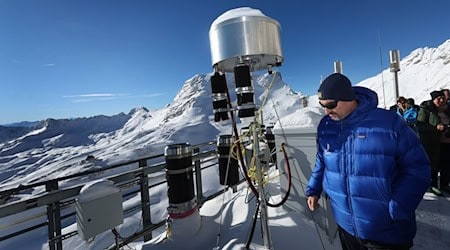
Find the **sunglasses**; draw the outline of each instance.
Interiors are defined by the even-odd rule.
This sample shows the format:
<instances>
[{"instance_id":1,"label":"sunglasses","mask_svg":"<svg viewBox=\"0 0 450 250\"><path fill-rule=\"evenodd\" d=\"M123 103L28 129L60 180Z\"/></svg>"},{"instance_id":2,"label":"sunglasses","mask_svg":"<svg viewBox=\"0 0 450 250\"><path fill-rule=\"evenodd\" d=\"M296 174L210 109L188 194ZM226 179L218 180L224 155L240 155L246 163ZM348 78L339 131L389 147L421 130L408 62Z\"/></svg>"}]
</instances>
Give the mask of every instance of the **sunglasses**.
<instances>
[{"instance_id":1,"label":"sunglasses","mask_svg":"<svg viewBox=\"0 0 450 250\"><path fill-rule=\"evenodd\" d=\"M326 104L325 105L319 102L319 103L323 108L332 109L336 108L338 104L339 101L333 101L331 102L330 102Z\"/></svg>"}]
</instances>

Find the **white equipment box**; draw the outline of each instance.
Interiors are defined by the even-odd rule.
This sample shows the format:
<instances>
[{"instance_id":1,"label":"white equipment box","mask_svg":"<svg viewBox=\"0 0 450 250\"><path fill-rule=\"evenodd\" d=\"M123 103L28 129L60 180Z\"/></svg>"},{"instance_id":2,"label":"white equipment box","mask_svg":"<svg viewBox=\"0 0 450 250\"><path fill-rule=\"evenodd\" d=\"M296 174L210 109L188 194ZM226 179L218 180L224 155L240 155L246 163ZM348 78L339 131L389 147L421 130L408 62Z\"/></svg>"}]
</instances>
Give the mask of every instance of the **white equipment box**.
<instances>
[{"instance_id":1,"label":"white equipment box","mask_svg":"<svg viewBox=\"0 0 450 250\"><path fill-rule=\"evenodd\" d=\"M308 182L315 164L317 148L316 140L317 138L317 132L316 128L289 127L282 130L279 127L274 129L276 149L277 149L277 163L280 173L280 186L283 193L287 191L288 183L288 175L285 169L285 158L281 149L281 145L283 142L289 160L291 172L291 188L289 197L284 206L292 210L299 212L312 219L317 223L319 227L325 230L331 242L336 237L337 227L331 210L330 203L323 193L319 202L321 208L313 212L308 209L306 199L305 193Z\"/></svg>"},{"instance_id":2,"label":"white equipment box","mask_svg":"<svg viewBox=\"0 0 450 250\"><path fill-rule=\"evenodd\" d=\"M114 186L112 181L102 179L88 183L81 190L79 196L76 200L76 208L77 230L79 235L83 240L87 240L103 232L123 223L122 195L120 189Z\"/></svg>"}]
</instances>

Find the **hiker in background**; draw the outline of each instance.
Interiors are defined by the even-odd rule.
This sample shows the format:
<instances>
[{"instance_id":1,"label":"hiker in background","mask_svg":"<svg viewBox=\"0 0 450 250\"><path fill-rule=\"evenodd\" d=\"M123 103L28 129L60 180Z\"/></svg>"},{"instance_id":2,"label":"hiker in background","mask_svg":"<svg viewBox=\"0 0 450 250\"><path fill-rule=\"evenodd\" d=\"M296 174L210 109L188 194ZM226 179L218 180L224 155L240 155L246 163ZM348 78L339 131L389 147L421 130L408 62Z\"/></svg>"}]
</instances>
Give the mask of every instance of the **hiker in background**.
<instances>
[{"instance_id":1,"label":"hiker in background","mask_svg":"<svg viewBox=\"0 0 450 250\"><path fill-rule=\"evenodd\" d=\"M417 126L417 120L418 110L415 109L413 105L414 105L414 99L410 98L408 98L405 103L405 108L403 113L403 117L409 126L411 128L412 128L416 135L419 135L419 132Z\"/></svg>"},{"instance_id":2,"label":"hiker in background","mask_svg":"<svg viewBox=\"0 0 450 250\"><path fill-rule=\"evenodd\" d=\"M342 249L408 249L412 246L416 231L415 211L429 185L430 175L429 160L418 138L399 115L384 109L377 108L378 98L374 91L363 87L352 87L349 79L342 74L334 73L323 81L318 91L319 103L325 110L326 116L322 118L317 130L317 150L315 166L306 190L308 208L313 211L318 208L318 200L323 190L330 199L333 213L338 227Z\"/></svg>"},{"instance_id":3,"label":"hiker in background","mask_svg":"<svg viewBox=\"0 0 450 250\"><path fill-rule=\"evenodd\" d=\"M397 114L398 114L403 117L403 115L406 109L406 103L407 101L405 97L402 96L398 98L397 103L398 108L397 110Z\"/></svg>"},{"instance_id":4,"label":"hiker in background","mask_svg":"<svg viewBox=\"0 0 450 250\"><path fill-rule=\"evenodd\" d=\"M441 142L440 151L441 149L440 157L439 166L441 178L440 179L441 183L440 184L440 191L450 194L450 189L449 185L450 179L450 107L448 98L445 94L445 90L441 90L444 94L445 98L445 105L443 105L439 108L438 115L442 124L445 126L444 132L441 135ZM447 91L448 94L448 88Z\"/></svg>"},{"instance_id":5,"label":"hiker in background","mask_svg":"<svg viewBox=\"0 0 450 250\"><path fill-rule=\"evenodd\" d=\"M406 102L406 101L405 97L401 96L397 99L397 104L390 107L389 110L395 112L401 116L403 116L404 105Z\"/></svg>"},{"instance_id":6,"label":"hiker in background","mask_svg":"<svg viewBox=\"0 0 450 250\"><path fill-rule=\"evenodd\" d=\"M419 130L419 134L420 140L427 153L431 163L431 185L429 190L435 194L442 197L442 193L439 188L438 175L440 168L439 164L441 155L441 138L442 134L445 130L445 127L438 114L440 109L442 109L445 105L445 94L441 91L432 91L430 94L432 99L421 103L419 112L417 118L417 126ZM443 177L441 173L441 178Z\"/></svg>"},{"instance_id":7,"label":"hiker in background","mask_svg":"<svg viewBox=\"0 0 450 250\"><path fill-rule=\"evenodd\" d=\"M407 104L408 103L415 109L418 114L420 107L420 106L416 104L415 105L415 101L414 98L408 98L407 100Z\"/></svg>"},{"instance_id":8,"label":"hiker in background","mask_svg":"<svg viewBox=\"0 0 450 250\"><path fill-rule=\"evenodd\" d=\"M447 101L446 100L447 105L450 105L450 90L448 89L442 89L441 91L443 92Z\"/></svg>"}]
</instances>

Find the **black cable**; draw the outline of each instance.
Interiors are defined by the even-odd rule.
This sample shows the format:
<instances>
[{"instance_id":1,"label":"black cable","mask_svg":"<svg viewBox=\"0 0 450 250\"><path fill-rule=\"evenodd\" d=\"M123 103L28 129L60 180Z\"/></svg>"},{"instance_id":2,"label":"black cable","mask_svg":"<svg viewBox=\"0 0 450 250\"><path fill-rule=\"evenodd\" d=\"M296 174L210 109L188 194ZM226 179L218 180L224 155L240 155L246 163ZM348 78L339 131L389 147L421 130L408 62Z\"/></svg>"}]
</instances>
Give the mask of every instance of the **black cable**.
<instances>
[{"instance_id":1,"label":"black cable","mask_svg":"<svg viewBox=\"0 0 450 250\"><path fill-rule=\"evenodd\" d=\"M249 249L254 233L255 227L256 227L256 223L259 211L260 204L261 203L257 202L257 205L255 213L253 217L252 226L250 231L249 234L245 248L248 249Z\"/></svg>"},{"instance_id":2,"label":"black cable","mask_svg":"<svg viewBox=\"0 0 450 250\"><path fill-rule=\"evenodd\" d=\"M284 157L286 163L286 167L288 175L288 187L284 197L282 199L279 203L275 204L271 204L271 203L267 201L267 206L272 207L278 207L282 205L286 202L288 197L290 193L291 187L291 170L289 161L286 151L284 147L285 144L283 143L282 142L281 147Z\"/></svg>"}]
</instances>

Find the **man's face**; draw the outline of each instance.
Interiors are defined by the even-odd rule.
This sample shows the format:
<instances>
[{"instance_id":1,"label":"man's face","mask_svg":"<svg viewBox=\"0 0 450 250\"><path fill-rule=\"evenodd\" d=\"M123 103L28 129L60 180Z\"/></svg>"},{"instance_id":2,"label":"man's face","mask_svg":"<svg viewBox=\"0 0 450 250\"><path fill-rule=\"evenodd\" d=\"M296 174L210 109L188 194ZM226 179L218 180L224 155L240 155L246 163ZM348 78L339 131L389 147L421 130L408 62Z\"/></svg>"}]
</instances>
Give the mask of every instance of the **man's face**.
<instances>
[{"instance_id":1,"label":"man's face","mask_svg":"<svg viewBox=\"0 0 450 250\"><path fill-rule=\"evenodd\" d=\"M443 107L443 105L444 107L446 103L446 99L445 96L441 96L437 97L434 99L433 100L434 105L439 108Z\"/></svg>"},{"instance_id":2,"label":"man's face","mask_svg":"<svg viewBox=\"0 0 450 250\"><path fill-rule=\"evenodd\" d=\"M319 100L319 104L325 109L325 113L333 120L336 121L340 121L344 119L350 114L352 110L351 106L350 106L352 102L350 101L337 101L329 99L325 100Z\"/></svg>"},{"instance_id":3,"label":"man's face","mask_svg":"<svg viewBox=\"0 0 450 250\"><path fill-rule=\"evenodd\" d=\"M397 105L400 109L405 110L406 108L406 102L404 101L399 101L398 100Z\"/></svg>"}]
</instances>

